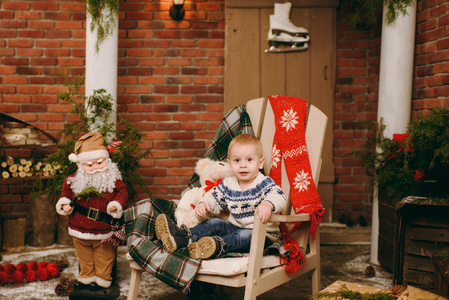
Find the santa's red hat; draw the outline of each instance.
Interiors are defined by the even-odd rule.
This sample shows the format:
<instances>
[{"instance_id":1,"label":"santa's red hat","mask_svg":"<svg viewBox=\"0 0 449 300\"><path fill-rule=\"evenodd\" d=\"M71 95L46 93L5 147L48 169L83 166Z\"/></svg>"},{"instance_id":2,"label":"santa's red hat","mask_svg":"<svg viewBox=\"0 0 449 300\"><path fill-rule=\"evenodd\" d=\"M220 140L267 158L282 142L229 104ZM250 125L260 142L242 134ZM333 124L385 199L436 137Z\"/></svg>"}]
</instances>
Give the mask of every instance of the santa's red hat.
<instances>
[{"instance_id":1,"label":"santa's red hat","mask_svg":"<svg viewBox=\"0 0 449 300\"><path fill-rule=\"evenodd\" d=\"M98 132L91 132L84 135L76 141L75 146L74 153L70 154L68 158L72 162L81 162L95 159L104 158L108 158L109 154L105 146L104 147L104 142L102 134Z\"/></svg>"}]
</instances>

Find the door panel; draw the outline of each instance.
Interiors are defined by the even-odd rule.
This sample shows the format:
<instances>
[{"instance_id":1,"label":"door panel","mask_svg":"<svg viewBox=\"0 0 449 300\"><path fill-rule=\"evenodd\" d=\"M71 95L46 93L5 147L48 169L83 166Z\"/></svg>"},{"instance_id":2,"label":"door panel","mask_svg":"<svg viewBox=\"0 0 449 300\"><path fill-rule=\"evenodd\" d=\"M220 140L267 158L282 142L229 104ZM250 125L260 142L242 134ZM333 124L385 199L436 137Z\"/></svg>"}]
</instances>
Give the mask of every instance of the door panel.
<instances>
[{"instance_id":1,"label":"door panel","mask_svg":"<svg viewBox=\"0 0 449 300\"><path fill-rule=\"evenodd\" d=\"M329 0L315 1L292 1L292 8L290 14L290 20L294 25L306 28L310 35L309 47L306 51L286 53L265 53L264 50L270 48L267 39L269 27L269 15L274 13L274 0L253 1L247 0L228 0L226 11L225 82L225 99L224 108L225 112L240 104L244 104L251 99L273 95L287 95L301 98L316 106L329 117L323 154L323 163L318 190L327 213L324 222L332 222L333 189L334 181L333 148L333 123L336 47L336 8L338 1Z\"/></svg>"}]
</instances>

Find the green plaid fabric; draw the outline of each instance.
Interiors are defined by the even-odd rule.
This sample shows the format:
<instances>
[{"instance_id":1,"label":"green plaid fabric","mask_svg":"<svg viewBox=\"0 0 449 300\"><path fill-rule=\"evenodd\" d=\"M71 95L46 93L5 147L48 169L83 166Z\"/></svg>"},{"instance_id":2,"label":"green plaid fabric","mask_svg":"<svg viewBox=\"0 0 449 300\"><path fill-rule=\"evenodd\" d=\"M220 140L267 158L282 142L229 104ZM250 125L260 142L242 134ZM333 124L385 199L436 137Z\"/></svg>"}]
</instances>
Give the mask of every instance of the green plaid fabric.
<instances>
[{"instance_id":1,"label":"green plaid fabric","mask_svg":"<svg viewBox=\"0 0 449 300\"><path fill-rule=\"evenodd\" d=\"M179 251L172 253L168 253L164 251L160 242L156 237L154 230L155 220L158 214L164 213L172 217L177 206L171 201L160 199L144 199L124 211L124 224L129 254L142 268L163 282L186 294L189 292L190 285L200 266L200 260L190 258L188 251Z\"/></svg>"},{"instance_id":2,"label":"green plaid fabric","mask_svg":"<svg viewBox=\"0 0 449 300\"><path fill-rule=\"evenodd\" d=\"M210 146L206 152L204 157L213 160L217 160L221 161L226 159L229 144L233 138L239 134L243 133L255 135L252 126L250 118L246 110L246 105L239 105L228 112L224 117L214 137ZM195 187L200 187L200 182L199 177L195 172L188 184L188 189Z\"/></svg>"}]
</instances>

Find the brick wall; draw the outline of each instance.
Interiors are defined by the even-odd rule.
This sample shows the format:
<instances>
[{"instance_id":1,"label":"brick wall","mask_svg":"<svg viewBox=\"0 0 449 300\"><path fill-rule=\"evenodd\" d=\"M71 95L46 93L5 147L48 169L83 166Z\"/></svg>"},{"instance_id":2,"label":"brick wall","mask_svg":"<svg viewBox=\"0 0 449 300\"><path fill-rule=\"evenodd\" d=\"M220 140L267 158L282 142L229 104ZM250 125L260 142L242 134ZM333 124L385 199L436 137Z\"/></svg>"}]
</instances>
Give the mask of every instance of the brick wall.
<instances>
[{"instance_id":1,"label":"brick wall","mask_svg":"<svg viewBox=\"0 0 449 300\"><path fill-rule=\"evenodd\" d=\"M168 12L171 1L120 1L118 103L119 117L129 119L146 132L144 147L152 149L153 156L143 161L141 171L149 187L157 197L177 198L192 174L192 166L203 154L223 115L224 35L224 1L187 1L185 21L179 22L172 21ZM0 1L0 111L27 121L56 136L68 117L67 113L71 107L57 99L57 94L64 90L55 68L69 66L72 75L84 73L85 58L85 0L46 1L42 0ZM343 214L363 215L370 219L372 195L369 189L369 180L358 162L345 155L362 144L367 133L356 128L357 120L377 119L377 98L380 44L380 25L365 29L347 27L343 19L348 10L343 0L338 10L337 67L335 98L334 148L336 172L334 219ZM444 1L418 1L418 6L413 103L413 118L430 106L448 104L448 56L448 4Z\"/></svg>"},{"instance_id":2,"label":"brick wall","mask_svg":"<svg viewBox=\"0 0 449 300\"><path fill-rule=\"evenodd\" d=\"M335 96L334 149L334 157L336 181L335 186L333 219L336 220L343 215L355 220L360 216L371 219L372 205L372 194L370 190L372 183L361 166L360 162L347 155L355 149L362 146L368 133L364 130L359 129L363 121L377 119L378 82L379 78L381 24L367 26L361 25L356 28L352 28L344 21L352 9L342 4L338 11L337 46L337 66Z\"/></svg>"},{"instance_id":3,"label":"brick wall","mask_svg":"<svg viewBox=\"0 0 449 300\"><path fill-rule=\"evenodd\" d=\"M377 120L378 81L380 57L380 45L381 27L377 25L364 29L351 29L343 21L350 8L342 4L338 11L337 64L337 74L335 95L334 154L336 173L334 204L334 220L344 214L356 219L360 214L370 219L372 208L372 192L370 188L370 179L365 174L358 161L350 158L346 155L362 145L367 135L366 131L357 129L357 120ZM417 15L412 103L412 110L411 117L415 119L430 107L449 105L449 30L449 4L445 1L430 1L426 0L417 2Z\"/></svg>"},{"instance_id":4,"label":"brick wall","mask_svg":"<svg viewBox=\"0 0 449 300\"><path fill-rule=\"evenodd\" d=\"M143 147L152 149L152 156L142 162L142 173L150 189L157 197L176 198L185 187L193 172L193 167L197 159L202 157L223 116L224 34L224 1L186 1L185 19L180 22L173 21L169 15L170 0L158 1L120 1L118 77L118 116L129 120L146 132ZM57 94L65 90L56 69L68 66L71 75L84 74L85 54L85 0L41 1L19 1L1 1L0 9L0 111L28 122L56 136L69 116L71 106L58 100Z\"/></svg>"}]
</instances>

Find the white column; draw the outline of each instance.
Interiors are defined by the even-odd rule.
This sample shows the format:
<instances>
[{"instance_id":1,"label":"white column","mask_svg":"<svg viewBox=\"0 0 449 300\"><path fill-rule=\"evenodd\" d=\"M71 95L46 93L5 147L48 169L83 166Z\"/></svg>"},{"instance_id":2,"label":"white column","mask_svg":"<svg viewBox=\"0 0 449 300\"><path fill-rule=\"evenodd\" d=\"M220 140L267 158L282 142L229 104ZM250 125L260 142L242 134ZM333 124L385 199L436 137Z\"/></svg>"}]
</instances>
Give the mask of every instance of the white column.
<instances>
[{"instance_id":1,"label":"white column","mask_svg":"<svg viewBox=\"0 0 449 300\"><path fill-rule=\"evenodd\" d=\"M91 17L87 12L86 21L86 68L85 93L86 97L93 95L94 90L105 89L107 93L111 95L114 100L113 107L114 112L111 116L109 122L117 123L116 122L117 117L115 112L117 107L117 78L118 56L118 17L113 32L104 39L99 46L98 53L96 50L97 32L96 28L92 33L90 29L91 23Z\"/></svg>"},{"instance_id":2,"label":"white column","mask_svg":"<svg viewBox=\"0 0 449 300\"><path fill-rule=\"evenodd\" d=\"M378 122L382 117L385 127L384 136L392 138L394 133L405 133L410 120L412 92L414 52L415 40L416 10L416 0L413 4L407 8L407 16L400 13L393 24L387 26L385 16L386 8L384 5L384 13L382 30L380 68L378 110ZM370 259L371 263L378 264L378 247L379 219L377 189L373 197L373 214L371 240L371 255Z\"/></svg>"}]
</instances>

